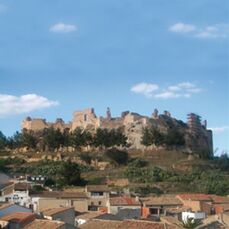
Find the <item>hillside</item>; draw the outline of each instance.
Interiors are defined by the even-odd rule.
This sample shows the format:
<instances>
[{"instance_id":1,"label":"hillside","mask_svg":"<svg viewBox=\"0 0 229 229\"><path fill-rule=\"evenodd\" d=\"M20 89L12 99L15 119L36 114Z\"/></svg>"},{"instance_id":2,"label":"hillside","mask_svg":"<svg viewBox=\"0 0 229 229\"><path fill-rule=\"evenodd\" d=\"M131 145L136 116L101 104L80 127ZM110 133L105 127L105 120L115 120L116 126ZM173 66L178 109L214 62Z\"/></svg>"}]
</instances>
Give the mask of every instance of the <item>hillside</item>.
<instances>
[{"instance_id":1,"label":"hillside","mask_svg":"<svg viewBox=\"0 0 229 229\"><path fill-rule=\"evenodd\" d=\"M159 115L156 109L150 118L136 113L124 112L117 118L112 117L109 109L106 117L97 118L92 108L87 110L74 112L73 121L67 125L60 119L53 123L49 123L44 120L27 118L23 123L23 129L8 139L1 133L0 138L0 170L10 175L21 174L33 174L47 176L47 186L61 189L70 186L89 184L108 184L120 191L126 190L143 195L151 193L173 193L191 191L220 194L221 195L229 194L228 169L228 157L222 158L214 158L212 150L212 132L207 129L206 121L202 125L200 116L192 113L188 115L188 122L185 123L172 117L168 110Z\"/></svg>"}]
</instances>

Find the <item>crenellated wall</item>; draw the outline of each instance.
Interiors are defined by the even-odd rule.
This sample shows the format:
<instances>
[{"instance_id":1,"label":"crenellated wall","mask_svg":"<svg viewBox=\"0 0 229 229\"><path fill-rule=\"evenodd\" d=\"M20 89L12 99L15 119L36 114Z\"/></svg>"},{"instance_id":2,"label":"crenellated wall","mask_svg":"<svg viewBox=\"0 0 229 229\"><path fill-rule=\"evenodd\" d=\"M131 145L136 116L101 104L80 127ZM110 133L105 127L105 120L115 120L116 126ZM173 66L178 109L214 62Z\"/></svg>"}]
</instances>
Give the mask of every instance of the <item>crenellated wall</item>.
<instances>
[{"instance_id":1,"label":"crenellated wall","mask_svg":"<svg viewBox=\"0 0 229 229\"><path fill-rule=\"evenodd\" d=\"M185 137L186 141L186 147L194 151L202 149L208 149L212 154L213 148L212 132L206 128L206 125L201 125L200 121L200 116L192 113L188 115L188 122L187 124L172 117L169 111L164 111L164 113L159 115L157 109L155 109L151 117L143 116L137 113L127 111L123 112L120 117L112 117L111 112L108 107L106 117L97 117L95 113L93 108L89 108L84 110L73 112L73 120L69 123L65 123L62 119L58 118L55 122L48 122L44 119L32 119L29 117L25 119L22 123L22 129L32 130L34 132L43 130L47 128L53 127L55 129L59 129L63 132L66 128L73 132L77 128L85 129L93 131L99 128L104 128L111 129L122 128L124 132L128 138L128 142L130 143L132 148L140 149L144 146L141 145L142 131L143 128L148 126L149 127L157 128L160 132L166 133L168 129L172 127L177 129L183 133Z\"/></svg>"}]
</instances>

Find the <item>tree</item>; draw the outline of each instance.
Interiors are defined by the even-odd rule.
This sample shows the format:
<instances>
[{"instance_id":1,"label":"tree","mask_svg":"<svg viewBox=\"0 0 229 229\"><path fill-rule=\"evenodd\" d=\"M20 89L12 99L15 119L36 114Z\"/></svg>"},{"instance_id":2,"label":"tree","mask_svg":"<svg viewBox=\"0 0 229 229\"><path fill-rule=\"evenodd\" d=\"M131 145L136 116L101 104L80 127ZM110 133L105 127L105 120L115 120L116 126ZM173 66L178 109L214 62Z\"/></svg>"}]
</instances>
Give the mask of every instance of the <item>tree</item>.
<instances>
[{"instance_id":1,"label":"tree","mask_svg":"<svg viewBox=\"0 0 229 229\"><path fill-rule=\"evenodd\" d=\"M95 146L98 147L104 147L121 146L126 146L127 144L127 138L124 134L121 128L108 130L109 129L103 128L105 129L98 128L94 137L94 141L93 141Z\"/></svg>"},{"instance_id":2,"label":"tree","mask_svg":"<svg viewBox=\"0 0 229 229\"><path fill-rule=\"evenodd\" d=\"M91 154L89 153L87 153L83 152L79 154L80 159L86 163L86 164L90 165L92 161L93 158Z\"/></svg>"},{"instance_id":3,"label":"tree","mask_svg":"<svg viewBox=\"0 0 229 229\"><path fill-rule=\"evenodd\" d=\"M185 143L184 135L181 132L174 128L170 128L165 136L165 144L168 146L183 146Z\"/></svg>"},{"instance_id":4,"label":"tree","mask_svg":"<svg viewBox=\"0 0 229 229\"><path fill-rule=\"evenodd\" d=\"M138 168L142 168L147 166L148 165L148 161L145 160L141 158L136 158L133 160L129 163L128 162L128 166L133 167L137 169Z\"/></svg>"},{"instance_id":5,"label":"tree","mask_svg":"<svg viewBox=\"0 0 229 229\"><path fill-rule=\"evenodd\" d=\"M58 148L62 145L64 145L64 139L63 135L59 129L55 130L54 128L47 128L49 129L45 129L43 133L43 140L46 145L50 148L53 149Z\"/></svg>"},{"instance_id":6,"label":"tree","mask_svg":"<svg viewBox=\"0 0 229 229\"><path fill-rule=\"evenodd\" d=\"M148 146L152 145L153 140L152 137L151 130L150 132L149 128L144 128L142 132L143 132L141 142L143 145Z\"/></svg>"},{"instance_id":7,"label":"tree","mask_svg":"<svg viewBox=\"0 0 229 229\"><path fill-rule=\"evenodd\" d=\"M17 131L16 131L14 135L13 136L8 138L7 142L8 142L7 144L11 149L21 147L22 139L22 134Z\"/></svg>"},{"instance_id":8,"label":"tree","mask_svg":"<svg viewBox=\"0 0 229 229\"><path fill-rule=\"evenodd\" d=\"M144 128L143 131L142 135L142 139L141 143L146 146L149 146L155 144L157 146L163 145L164 141L164 135L156 128L153 127L149 128Z\"/></svg>"},{"instance_id":9,"label":"tree","mask_svg":"<svg viewBox=\"0 0 229 229\"><path fill-rule=\"evenodd\" d=\"M106 147L110 146L109 142L108 129L104 129L98 128L96 131L96 133L94 137L94 144L96 147L100 147L104 146Z\"/></svg>"},{"instance_id":10,"label":"tree","mask_svg":"<svg viewBox=\"0 0 229 229\"><path fill-rule=\"evenodd\" d=\"M66 146L70 146L71 144L71 136L69 132L69 129L64 129L63 134L62 132L63 141L63 145Z\"/></svg>"},{"instance_id":11,"label":"tree","mask_svg":"<svg viewBox=\"0 0 229 229\"><path fill-rule=\"evenodd\" d=\"M78 185L82 182L81 178L80 169L78 165L79 164L74 163L70 161L66 161L68 162L64 162L61 168L60 173L60 180L61 184L66 185Z\"/></svg>"},{"instance_id":12,"label":"tree","mask_svg":"<svg viewBox=\"0 0 229 229\"><path fill-rule=\"evenodd\" d=\"M34 136L32 132L28 131L23 131L20 137L21 146L26 146L30 148L35 148L38 141L36 137Z\"/></svg>"},{"instance_id":13,"label":"tree","mask_svg":"<svg viewBox=\"0 0 229 229\"><path fill-rule=\"evenodd\" d=\"M79 128L76 128L73 132L71 136L71 142L73 146L78 148L82 146L87 146L92 144L92 137L91 133L78 127Z\"/></svg>"},{"instance_id":14,"label":"tree","mask_svg":"<svg viewBox=\"0 0 229 229\"><path fill-rule=\"evenodd\" d=\"M7 143L7 139L5 135L0 131L0 149L4 149L6 147Z\"/></svg>"},{"instance_id":15,"label":"tree","mask_svg":"<svg viewBox=\"0 0 229 229\"><path fill-rule=\"evenodd\" d=\"M215 160L216 163L220 170L221 169L223 171L229 171L229 157L227 153L222 153L220 157L216 157Z\"/></svg>"},{"instance_id":16,"label":"tree","mask_svg":"<svg viewBox=\"0 0 229 229\"><path fill-rule=\"evenodd\" d=\"M128 160L128 153L126 151L122 151L115 148L111 148L113 149L110 149L105 152L105 156L115 164L121 165L122 164L126 164Z\"/></svg>"}]
</instances>

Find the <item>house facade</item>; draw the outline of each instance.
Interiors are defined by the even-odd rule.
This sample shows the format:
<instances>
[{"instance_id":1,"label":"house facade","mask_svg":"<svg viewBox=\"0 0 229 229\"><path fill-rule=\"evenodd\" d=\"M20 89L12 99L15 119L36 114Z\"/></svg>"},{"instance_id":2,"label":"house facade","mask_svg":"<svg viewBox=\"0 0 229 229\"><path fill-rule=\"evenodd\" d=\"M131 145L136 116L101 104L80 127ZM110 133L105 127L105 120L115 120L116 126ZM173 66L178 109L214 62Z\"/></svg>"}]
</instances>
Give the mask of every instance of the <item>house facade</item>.
<instances>
[{"instance_id":1,"label":"house facade","mask_svg":"<svg viewBox=\"0 0 229 229\"><path fill-rule=\"evenodd\" d=\"M110 191L108 187L105 185L89 185L85 187L85 191L87 195L88 199L88 211L96 211L100 210L107 211L107 203L109 199L110 195Z\"/></svg>"}]
</instances>

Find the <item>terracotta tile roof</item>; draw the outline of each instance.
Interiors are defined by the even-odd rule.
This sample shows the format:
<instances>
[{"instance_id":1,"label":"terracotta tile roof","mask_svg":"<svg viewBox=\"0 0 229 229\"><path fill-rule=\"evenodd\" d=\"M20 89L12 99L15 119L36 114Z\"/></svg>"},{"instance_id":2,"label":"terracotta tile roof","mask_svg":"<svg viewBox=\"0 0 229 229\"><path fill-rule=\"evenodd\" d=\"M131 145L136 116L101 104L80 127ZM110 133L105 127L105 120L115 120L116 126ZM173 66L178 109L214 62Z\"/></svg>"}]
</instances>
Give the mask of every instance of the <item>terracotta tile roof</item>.
<instances>
[{"instance_id":1,"label":"terracotta tile roof","mask_svg":"<svg viewBox=\"0 0 229 229\"><path fill-rule=\"evenodd\" d=\"M174 195L163 195L159 196L155 196L144 198L141 199L141 200L145 206L159 205L161 206L166 205L166 206L170 205L175 206L181 206L182 204L182 202Z\"/></svg>"},{"instance_id":2,"label":"terracotta tile roof","mask_svg":"<svg viewBox=\"0 0 229 229\"><path fill-rule=\"evenodd\" d=\"M224 204L229 203L229 197L220 196L214 195L208 195L212 200L213 202L217 204L219 204L223 203L221 204L226 203Z\"/></svg>"},{"instance_id":3,"label":"terracotta tile roof","mask_svg":"<svg viewBox=\"0 0 229 229\"><path fill-rule=\"evenodd\" d=\"M31 185L27 183L15 183L14 188L15 191L25 191L31 189Z\"/></svg>"},{"instance_id":4,"label":"terracotta tile roof","mask_svg":"<svg viewBox=\"0 0 229 229\"><path fill-rule=\"evenodd\" d=\"M182 212L191 210L191 208L190 207L182 206L183 207L175 208L171 208L167 209L167 212L174 214L182 213Z\"/></svg>"},{"instance_id":5,"label":"terracotta tile roof","mask_svg":"<svg viewBox=\"0 0 229 229\"><path fill-rule=\"evenodd\" d=\"M181 194L177 195L178 198L185 201L185 200L198 201L212 201L211 197L209 195L203 194L193 193L189 193L191 194Z\"/></svg>"},{"instance_id":6,"label":"terracotta tile roof","mask_svg":"<svg viewBox=\"0 0 229 229\"><path fill-rule=\"evenodd\" d=\"M44 220L37 219L35 220L29 224L24 227L24 229L58 229L62 227L64 227L62 226L66 224L65 223L60 221L56 221Z\"/></svg>"},{"instance_id":7,"label":"terracotta tile roof","mask_svg":"<svg viewBox=\"0 0 229 229\"><path fill-rule=\"evenodd\" d=\"M102 220L93 220L80 226L80 229L172 229L174 228L175 229L175 227L171 227L171 226L164 223L157 223L148 221L132 220L120 221Z\"/></svg>"},{"instance_id":8,"label":"terracotta tile roof","mask_svg":"<svg viewBox=\"0 0 229 229\"><path fill-rule=\"evenodd\" d=\"M103 212L93 211L92 212L88 212L80 214L76 216L76 219L80 219L89 220L104 214Z\"/></svg>"},{"instance_id":9,"label":"terracotta tile roof","mask_svg":"<svg viewBox=\"0 0 229 229\"><path fill-rule=\"evenodd\" d=\"M220 208L219 207L223 209L223 211L228 211L229 209L229 203L224 203L226 204L216 204L212 205L216 208Z\"/></svg>"},{"instance_id":10,"label":"terracotta tile roof","mask_svg":"<svg viewBox=\"0 0 229 229\"><path fill-rule=\"evenodd\" d=\"M86 193L82 192L64 192L52 191L48 192L50 191L45 191L43 192L31 195L32 197L36 197L53 198L87 198L87 197Z\"/></svg>"},{"instance_id":11,"label":"terracotta tile roof","mask_svg":"<svg viewBox=\"0 0 229 229\"><path fill-rule=\"evenodd\" d=\"M164 217L160 217L160 219L161 221L171 225L179 225L180 223L180 222L177 218L170 216L162 216Z\"/></svg>"},{"instance_id":12,"label":"terracotta tile roof","mask_svg":"<svg viewBox=\"0 0 229 229\"><path fill-rule=\"evenodd\" d=\"M141 204L139 200L136 200L136 198L126 197L113 197L111 198L110 199L110 205L113 206L124 206L122 205L127 206L132 205L137 206L141 206Z\"/></svg>"},{"instance_id":13,"label":"terracotta tile roof","mask_svg":"<svg viewBox=\"0 0 229 229\"><path fill-rule=\"evenodd\" d=\"M44 216L52 216L68 210L73 209L74 211L74 207L58 207L60 208L56 208L46 209L43 211L42 212Z\"/></svg>"},{"instance_id":14,"label":"terracotta tile roof","mask_svg":"<svg viewBox=\"0 0 229 229\"><path fill-rule=\"evenodd\" d=\"M6 215L0 218L1 220L10 222L15 223L22 225L25 225L31 222L36 219L35 214L27 212L13 212L13 213Z\"/></svg>"},{"instance_id":15,"label":"terracotta tile roof","mask_svg":"<svg viewBox=\"0 0 229 229\"><path fill-rule=\"evenodd\" d=\"M87 185L86 188L87 191L90 192L110 192L110 188L109 190L108 186L104 185Z\"/></svg>"}]
</instances>

